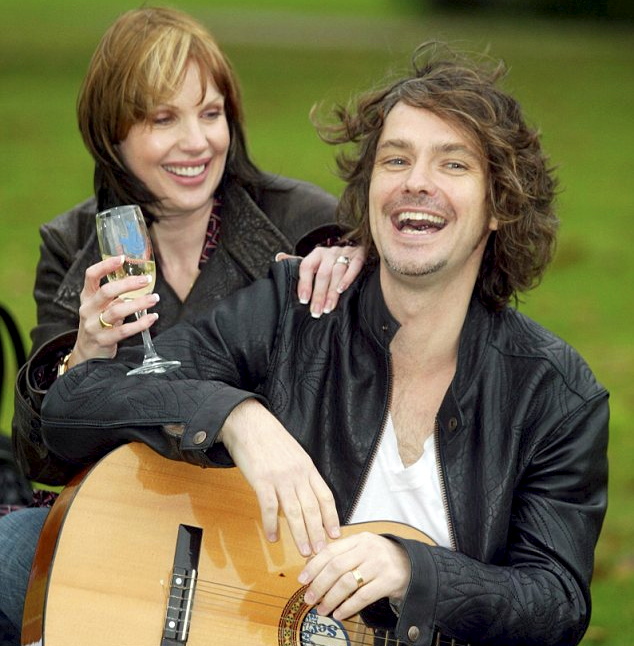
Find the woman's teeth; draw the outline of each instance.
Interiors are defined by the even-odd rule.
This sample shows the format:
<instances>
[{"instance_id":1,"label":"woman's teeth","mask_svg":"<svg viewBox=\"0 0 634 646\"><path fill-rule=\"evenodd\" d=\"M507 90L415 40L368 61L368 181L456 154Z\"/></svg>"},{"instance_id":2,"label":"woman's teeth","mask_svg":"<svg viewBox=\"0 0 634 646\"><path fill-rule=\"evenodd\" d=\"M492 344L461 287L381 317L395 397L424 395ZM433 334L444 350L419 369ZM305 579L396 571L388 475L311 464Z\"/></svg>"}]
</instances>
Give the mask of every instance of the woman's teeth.
<instances>
[{"instance_id":1,"label":"woman's teeth","mask_svg":"<svg viewBox=\"0 0 634 646\"><path fill-rule=\"evenodd\" d=\"M169 172L175 174L179 176L188 177L194 177L202 173L205 168L205 164L194 166L175 166L165 165L164 168Z\"/></svg>"}]
</instances>

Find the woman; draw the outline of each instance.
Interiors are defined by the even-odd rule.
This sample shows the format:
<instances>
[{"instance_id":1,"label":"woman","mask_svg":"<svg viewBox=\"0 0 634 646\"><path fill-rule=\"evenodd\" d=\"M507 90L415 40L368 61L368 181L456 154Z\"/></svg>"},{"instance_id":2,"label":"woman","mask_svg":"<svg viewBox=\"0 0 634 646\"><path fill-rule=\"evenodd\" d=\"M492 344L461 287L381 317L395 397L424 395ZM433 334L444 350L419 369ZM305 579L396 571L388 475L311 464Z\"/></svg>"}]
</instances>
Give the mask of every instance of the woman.
<instances>
[{"instance_id":1,"label":"woman","mask_svg":"<svg viewBox=\"0 0 634 646\"><path fill-rule=\"evenodd\" d=\"M335 199L314 185L262 173L249 159L246 148L238 86L230 65L209 33L190 17L174 10L146 8L123 14L105 34L92 59L78 101L78 121L84 141L95 161L95 196L42 227L42 246L35 287L39 323L32 333L34 353L18 375L14 424L14 444L18 461L29 479L60 486L76 473L76 467L49 454L39 435L39 406L44 393L57 375L90 358L114 357L119 343L139 343L138 333L151 326L156 333L180 320L196 318L212 303L267 273L269 264L279 252L304 254L318 244L338 239L343 231L334 223ZM118 296L140 286L140 277L131 277L110 283L103 280L121 262L117 257L100 261L93 214L110 206L128 203L140 204L148 221L157 262L156 293L123 302ZM3 563L0 609L19 628L28 569L47 510L38 508L15 512L0 520L0 559ZM311 300L314 317L333 308L339 293L354 279L364 261L362 248L321 248L305 258L297 293L302 303ZM137 321L132 314L147 307L151 312Z\"/></svg>"}]
</instances>

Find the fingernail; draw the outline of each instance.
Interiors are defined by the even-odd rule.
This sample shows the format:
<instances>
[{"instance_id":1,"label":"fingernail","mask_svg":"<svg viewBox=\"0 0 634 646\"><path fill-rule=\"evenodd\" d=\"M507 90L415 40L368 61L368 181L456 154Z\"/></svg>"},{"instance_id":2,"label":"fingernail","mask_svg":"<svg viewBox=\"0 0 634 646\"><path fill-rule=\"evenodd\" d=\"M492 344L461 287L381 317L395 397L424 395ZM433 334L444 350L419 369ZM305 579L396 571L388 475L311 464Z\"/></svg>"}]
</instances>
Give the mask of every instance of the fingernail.
<instances>
[{"instance_id":1,"label":"fingernail","mask_svg":"<svg viewBox=\"0 0 634 646\"><path fill-rule=\"evenodd\" d=\"M300 553L304 556L310 556L312 552L311 548L307 543L300 546Z\"/></svg>"},{"instance_id":2,"label":"fingernail","mask_svg":"<svg viewBox=\"0 0 634 646\"><path fill-rule=\"evenodd\" d=\"M326 544L324 541L318 541L315 546L314 553L315 551L315 554L319 553L321 550L325 548Z\"/></svg>"},{"instance_id":3,"label":"fingernail","mask_svg":"<svg viewBox=\"0 0 634 646\"><path fill-rule=\"evenodd\" d=\"M339 538L341 535L341 531L339 526L335 526L330 528L329 532L329 536L333 538Z\"/></svg>"},{"instance_id":4,"label":"fingernail","mask_svg":"<svg viewBox=\"0 0 634 646\"><path fill-rule=\"evenodd\" d=\"M274 259L275 262L279 262L279 261L284 254L284 252L277 252L279 253L275 254Z\"/></svg>"},{"instance_id":5,"label":"fingernail","mask_svg":"<svg viewBox=\"0 0 634 646\"><path fill-rule=\"evenodd\" d=\"M336 290L338 294L342 294L347 288L348 286L344 284L340 284L337 288Z\"/></svg>"},{"instance_id":6,"label":"fingernail","mask_svg":"<svg viewBox=\"0 0 634 646\"><path fill-rule=\"evenodd\" d=\"M154 302L155 303L156 303L160 301L160 296L158 293L154 293L153 295L152 293L152 298Z\"/></svg>"},{"instance_id":7,"label":"fingernail","mask_svg":"<svg viewBox=\"0 0 634 646\"><path fill-rule=\"evenodd\" d=\"M316 602L316 598L315 594L311 591L307 591L305 595L304 596L304 600L307 605L312 605Z\"/></svg>"},{"instance_id":8,"label":"fingernail","mask_svg":"<svg viewBox=\"0 0 634 646\"><path fill-rule=\"evenodd\" d=\"M299 576L298 580L301 584L305 584L309 582L309 577L306 571L302 571Z\"/></svg>"},{"instance_id":9,"label":"fingernail","mask_svg":"<svg viewBox=\"0 0 634 646\"><path fill-rule=\"evenodd\" d=\"M304 305L308 304L309 300L309 298L307 294L305 293L301 293L299 296L299 300L300 304L304 304Z\"/></svg>"},{"instance_id":10,"label":"fingernail","mask_svg":"<svg viewBox=\"0 0 634 646\"><path fill-rule=\"evenodd\" d=\"M330 314L333 308L333 304L331 300L327 300L323 312L325 314Z\"/></svg>"},{"instance_id":11,"label":"fingernail","mask_svg":"<svg viewBox=\"0 0 634 646\"><path fill-rule=\"evenodd\" d=\"M314 309L316 310L311 310L311 316L316 319L318 319L321 317L322 313L319 309Z\"/></svg>"},{"instance_id":12,"label":"fingernail","mask_svg":"<svg viewBox=\"0 0 634 646\"><path fill-rule=\"evenodd\" d=\"M148 275L144 276L144 282L147 284L149 284L153 281L153 277L151 275Z\"/></svg>"},{"instance_id":13,"label":"fingernail","mask_svg":"<svg viewBox=\"0 0 634 646\"><path fill-rule=\"evenodd\" d=\"M270 542L276 542L278 538L276 533L272 533L268 534L267 538L269 541Z\"/></svg>"}]
</instances>

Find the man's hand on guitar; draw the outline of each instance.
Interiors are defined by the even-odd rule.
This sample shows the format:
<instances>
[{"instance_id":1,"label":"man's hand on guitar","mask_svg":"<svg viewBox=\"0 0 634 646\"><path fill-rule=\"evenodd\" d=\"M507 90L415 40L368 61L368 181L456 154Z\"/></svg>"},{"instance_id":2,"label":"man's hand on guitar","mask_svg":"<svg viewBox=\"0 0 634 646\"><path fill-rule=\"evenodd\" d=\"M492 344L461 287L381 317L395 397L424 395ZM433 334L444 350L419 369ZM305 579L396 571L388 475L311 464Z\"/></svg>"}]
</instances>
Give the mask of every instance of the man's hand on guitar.
<instances>
[{"instance_id":1,"label":"man's hand on guitar","mask_svg":"<svg viewBox=\"0 0 634 646\"><path fill-rule=\"evenodd\" d=\"M315 467L309 456L273 415L257 401L251 399L243 402L232 411L222 428L220 439L225 445L235 463L255 491L262 514L263 529L268 539L274 542L278 537L278 514L281 509L287 520L291 533L300 553L305 556L318 553L327 543L327 537L336 538L340 536L339 522L333 495Z\"/></svg>"},{"instance_id":2,"label":"man's hand on guitar","mask_svg":"<svg viewBox=\"0 0 634 646\"><path fill-rule=\"evenodd\" d=\"M408 555L399 544L385 537L369 532L361 532L333 542L309 560L299 577L299 582L308 586L304 597L306 604L311 606L317 604L316 609L319 614L326 615L332 613L335 619L342 620L360 612L363 608L384 597L397 602L403 599L411 578L411 567Z\"/></svg>"}]
</instances>

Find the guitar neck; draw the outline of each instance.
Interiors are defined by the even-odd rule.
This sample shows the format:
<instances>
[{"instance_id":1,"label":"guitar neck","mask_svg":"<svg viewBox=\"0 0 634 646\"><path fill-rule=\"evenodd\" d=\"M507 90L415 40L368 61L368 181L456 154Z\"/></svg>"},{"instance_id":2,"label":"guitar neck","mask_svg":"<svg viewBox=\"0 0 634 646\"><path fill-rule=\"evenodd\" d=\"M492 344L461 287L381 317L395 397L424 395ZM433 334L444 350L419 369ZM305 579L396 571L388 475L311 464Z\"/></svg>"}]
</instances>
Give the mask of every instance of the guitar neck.
<instances>
[{"instance_id":1,"label":"guitar neck","mask_svg":"<svg viewBox=\"0 0 634 646\"><path fill-rule=\"evenodd\" d=\"M373 646L405 646L406 642L397 639L391 631L376 630L375 633ZM466 642L445 636L438 632L437 631L433 642L433 646L471 646L467 643Z\"/></svg>"},{"instance_id":2,"label":"guitar neck","mask_svg":"<svg viewBox=\"0 0 634 646\"><path fill-rule=\"evenodd\" d=\"M434 646L470 646L470 644L466 642L445 636L438 632L437 631L434 643L433 641Z\"/></svg>"}]
</instances>

